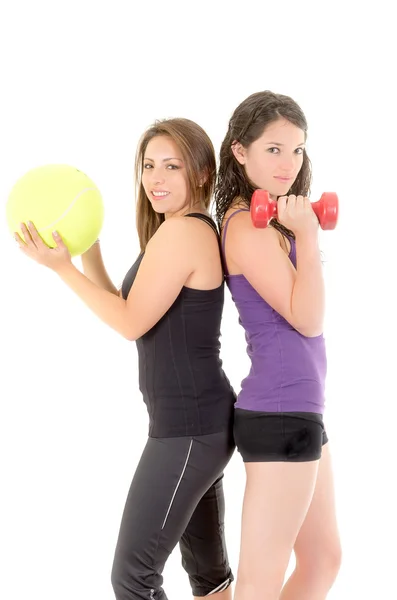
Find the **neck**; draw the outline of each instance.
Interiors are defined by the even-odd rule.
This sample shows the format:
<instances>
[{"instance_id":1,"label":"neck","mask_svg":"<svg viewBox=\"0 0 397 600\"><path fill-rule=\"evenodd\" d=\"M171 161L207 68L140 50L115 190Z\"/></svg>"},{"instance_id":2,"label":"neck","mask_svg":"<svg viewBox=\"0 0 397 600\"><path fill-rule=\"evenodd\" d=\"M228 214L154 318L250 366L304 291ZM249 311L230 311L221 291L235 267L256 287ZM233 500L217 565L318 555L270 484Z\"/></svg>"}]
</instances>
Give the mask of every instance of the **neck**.
<instances>
[{"instance_id":1,"label":"neck","mask_svg":"<svg viewBox=\"0 0 397 600\"><path fill-rule=\"evenodd\" d=\"M174 213L165 213L165 219L178 216L185 216L186 214L193 213L197 213L208 214L208 209L206 209L203 203L199 202L196 203L190 206L185 207L182 209Z\"/></svg>"}]
</instances>

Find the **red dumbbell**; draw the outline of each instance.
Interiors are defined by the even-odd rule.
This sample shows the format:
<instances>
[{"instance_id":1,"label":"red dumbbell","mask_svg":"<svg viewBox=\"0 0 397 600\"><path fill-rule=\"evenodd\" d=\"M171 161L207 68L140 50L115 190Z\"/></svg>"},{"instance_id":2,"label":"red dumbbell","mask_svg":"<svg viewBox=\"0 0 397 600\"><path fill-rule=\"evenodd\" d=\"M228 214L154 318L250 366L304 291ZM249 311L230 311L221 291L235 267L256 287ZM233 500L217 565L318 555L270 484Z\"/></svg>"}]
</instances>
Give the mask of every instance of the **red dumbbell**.
<instances>
[{"instance_id":1,"label":"red dumbbell","mask_svg":"<svg viewBox=\"0 0 397 600\"><path fill-rule=\"evenodd\" d=\"M256 190L252 195L250 212L253 225L258 228L265 228L273 217L277 217L277 202L270 199L269 193L265 190ZM339 205L337 193L332 192L324 192L319 201L312 203L312 207L319 221L320 225L323 230L331 230L335 229L338 219Z\"/></svg>"}]
</instances>

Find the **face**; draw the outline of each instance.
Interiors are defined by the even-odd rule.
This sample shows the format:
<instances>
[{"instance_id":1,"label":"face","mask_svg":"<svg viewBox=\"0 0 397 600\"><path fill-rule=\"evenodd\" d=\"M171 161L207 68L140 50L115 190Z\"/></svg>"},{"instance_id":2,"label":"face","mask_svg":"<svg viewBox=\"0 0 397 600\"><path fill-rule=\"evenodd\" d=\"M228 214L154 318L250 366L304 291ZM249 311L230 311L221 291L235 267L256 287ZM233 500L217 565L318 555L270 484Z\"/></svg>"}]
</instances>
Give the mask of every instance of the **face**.
<instances>
[{"instance_id":1,"label":"face","mask_svg":"<svg viewBox=\"0 0 397 600\"><path fill-rule=\"evenodd\" d=\"M244 165L248 177L258 188L267 190L272 197L286 195L294 182L302 166L303 160L303 151L305 143L305 135L303 131L285 119L279 119L267 126L260 138L251 144L248 148L244 148L239 144L233 147L234 154L239 163Z\"/></svg>"},{"instance_id":2,"label":"face","mask_svg":"<svg viewBox=\"0 0 397 600\"><path fill-rule=\"evenodd\" d=\"M142 182L145 192L155 211L163 214L167 217L182 214L188 209L190 197L188 180L184 161L181 153L176 144L170 137L164 136L156 136L148 143L143 160Z\"/></svg>"}]
</instances>

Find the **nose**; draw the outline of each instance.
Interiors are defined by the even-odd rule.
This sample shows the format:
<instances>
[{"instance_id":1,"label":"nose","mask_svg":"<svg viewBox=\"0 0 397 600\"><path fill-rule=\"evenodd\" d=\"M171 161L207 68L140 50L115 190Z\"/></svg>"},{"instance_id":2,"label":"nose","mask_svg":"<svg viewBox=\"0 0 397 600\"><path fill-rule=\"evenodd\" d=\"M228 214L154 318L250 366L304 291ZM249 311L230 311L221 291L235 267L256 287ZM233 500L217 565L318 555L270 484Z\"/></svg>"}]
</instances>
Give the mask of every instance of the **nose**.
<instances>
[{"instance_id":1,"label":"nose","mask_svg":"<svg viewBox=\"0 0 397 600\"><path fill-rule=\"evenodd\" d=\"M293 156L284 156L282 162L281 166L281 170L287 174L290 174L294 169L295 165L295 161Z\"/></svg>"},{"instance_id":2,"label":"nose","mask_svg":"<svg viewBox=\"0 0 397 600\"><path fill-rule=\"evenodd\" d=\"M162 169L154 168L153 168L151 172L151 178L154 185L156 185L164 183L165 181L164 171Z\"/></svg>"}]
</instances>

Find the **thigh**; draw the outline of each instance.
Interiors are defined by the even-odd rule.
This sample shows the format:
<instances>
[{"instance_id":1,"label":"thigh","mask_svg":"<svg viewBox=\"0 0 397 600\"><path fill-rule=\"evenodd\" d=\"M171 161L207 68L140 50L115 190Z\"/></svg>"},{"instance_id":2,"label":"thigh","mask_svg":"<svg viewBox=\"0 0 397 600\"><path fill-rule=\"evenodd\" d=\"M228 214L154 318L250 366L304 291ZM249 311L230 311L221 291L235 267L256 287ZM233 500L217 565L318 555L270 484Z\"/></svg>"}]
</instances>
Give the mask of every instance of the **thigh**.
<instances>
[{"instance_id":1,"label":"thigh","mask_svg":"<svg viewBox=\"0 0 397 600\"><path fill-rule=\"evenodd\" d=\"M296 463L282 462L268 462L264 463L254 462L246 464L247 480L243 506L239 575L244 580L259 582L272 579L281 588L284 576L296 538L304 520L313 496L318 468L318 461Z\"/></svg>"},{"instance_id":2,"label":"thigh","mask_svg":"<svg viewBox=\"0 0 397 600\"><path fill-rule=\"evenodd\" d=\"M122 517L116 548L112 572L112 579L118 588L133 590L138 594L138 590L160 590L163 582L162 573L166 562L188 522L195 507L195 498L185 498L184 504L179 506L180 512L180 533L176 527L169 529L167 521L177 492L181 486L191 453L191 438L173 438L167 439L149 438L137 467L130 487Z\"/></svg>"},{"instance_id":3,"label":"thigh","mask_svg":"<svg viewBox=\"0 0 397 600\"><path fill-rule=\"evenodd\" d=\"M188 524L198 503L215 480L219 477L227 463L227 449L226 440L215 435L218 445L218 460L214 460L214 445L211 436L167 438L149 438L135 473L129 492L122 518L115 558L115 567L129 571L131 564L146 574L149 582L149 570L155 578L152 586L155 590L162 582L159 577L170 554L180 539Z\"/></svg>"},{"instance_id":4,"label":"thigh","mask_svg":"<svg viewBox=\"0 0 397 600\"><path fill-rule=\"evenodd\" d=\"M338 562L340 554L340 542L336 514L334 487L331 456L328 443L323 448L322 456L320 460L315 489L311 503L304 521L297 537L294 548L296 556L298 562L305 563L311 568L324 558L328 561L331 557Z\"/></svg>"}]
</instances>

